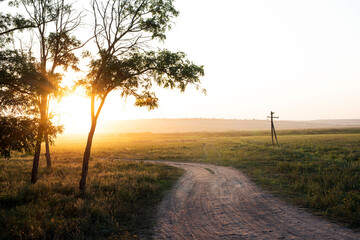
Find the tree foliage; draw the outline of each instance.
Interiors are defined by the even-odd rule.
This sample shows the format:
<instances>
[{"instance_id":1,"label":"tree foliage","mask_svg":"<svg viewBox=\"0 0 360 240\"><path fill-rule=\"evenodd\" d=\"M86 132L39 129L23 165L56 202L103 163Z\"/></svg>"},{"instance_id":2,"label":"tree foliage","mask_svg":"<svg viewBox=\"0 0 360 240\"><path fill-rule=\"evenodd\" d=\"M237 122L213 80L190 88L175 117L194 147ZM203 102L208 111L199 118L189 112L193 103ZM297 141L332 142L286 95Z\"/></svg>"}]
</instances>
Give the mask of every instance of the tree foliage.
<instances>
[{"instance_id":1,"label":"tree foliage","mask_svg":"<svg viewBox=\"0 0 360 240\"><path fill-rule=\"evenodd\" d=\"M36 27L35 23L28 19L25 19L22 15L18 14L13 15L8 13L9 14L5 14L1 12L0 13L0 46L2 47L11 42L12 40L12 36L13 32L18 31L22 31L22 30Z\"/></svg>"},{"instance_id":2,"label":"tree foliage","mask_svg":"<svg viewBox=\"0 0 360 240\"><path fill-rule=\"evenodd\" d=\"M24 152L29 154L33 152L35 145L36 134L37 130L37 126L38 125L34 124L34 120L24 117L0 117L0 156L7 158L11 156L12 151L20 152Z\"/></svg>"},{"instance_id":3,"label":"tree foliage","mask_svg":"<svg viewBox=\"0 0 360 240\"><path fill-rule=\"evenodd\" d=\"M28 28L32 28L36 27L35 23L28 19L25 19L23 15L18 14L12 15L13 14L8 14L0 13L0 36L8 35L9 34L17 30L22 30Z\"/></svg>"},{"instance_id":4,"label":"tree foliage","mask_svg":"<svg viewBox=\"0 0 360 240\"><path fill-rule=\"evenodd\" d=\"M98 96L102 96L113 90L120 90L122 96L135 96L137 106L145 106L151 109L157 106L158 100L155 94L151 90L153 84L166 88L178 88L182 93L190 83L199 87L200 82L199 77L203 75L204 71L202 66L198 66L188 60L185 59L185 54L181 52L171 52L167 50L163 50L158 52L150 51L141 53L137 52L128 53L122 58L114 57L109 57L105 65L101 59L96 60L91 63L91 71L87 76L86 80L79 82L85 86L89 94L94 94Z\"/></svg>"},{"instance_id":5,"label":"tree foliage","mask_svg":"<svg viewBox=\"0 0 360 240\"><path fill-rule=\"evenodd\" d=\"M0 52L0 133L1 137L0 144L0 151L2 156L9 157L12 151L24 152L29 153L34 151L35 143L38 140L36 136L40 129L46 129L49 133L51 142L57 133L62 133L62 126L55 126L49 120L40 127L39 100L39 95L46 94L57 90L46 77L39 71L37 66L34 62L34 59L26 55L15 50L5 50Z\"/></svg>"},{"instance_id":6,"label":"tree foliage","mask_svg":"<svg viewBox=\"0 0 360 240\"><path fill-rule=\"evenodd\" d=\"M38 115L39 95L43 94L47 94L56 90L56 89L46 77L39 71L33 58L32 58L25 54L15 50L4 50L0 52L0 109L2 112L7 114L12 113Z\"/></svg>"},{"instance_id":7,"label":"tree foliage","mask_svg":"<svg viewBox=\"0 0 360 240\"><path fill-rule=\"evenodd\" d=\"M39 128L39 119L36 118L7 116L0 116L0 157L10 158L12 152L16 152L30 154L34 153L35 146L37 139ZM53 141L57 134L63 132L63 127L54 125L49 121L47 127L50 138L50 141Z\"/></svg>"}]
</instances>

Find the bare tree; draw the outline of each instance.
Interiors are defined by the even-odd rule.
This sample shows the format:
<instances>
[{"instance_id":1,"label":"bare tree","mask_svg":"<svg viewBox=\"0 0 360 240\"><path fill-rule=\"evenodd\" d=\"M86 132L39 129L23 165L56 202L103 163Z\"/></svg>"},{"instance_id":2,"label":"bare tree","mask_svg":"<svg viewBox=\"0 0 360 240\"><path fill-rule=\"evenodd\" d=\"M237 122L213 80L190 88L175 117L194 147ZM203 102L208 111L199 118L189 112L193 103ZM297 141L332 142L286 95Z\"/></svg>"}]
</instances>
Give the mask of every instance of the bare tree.
<instances>
[{"instance_id":1,"label":"bare tree","mask_svg":"<svg viewBox=\"0 0 360 240\"><path fill-rule=\"evenodd\" d=\"M185 59L186 55L181 52L173 53L167 50L150 51L149 47L154 40L164 40L166 31L170 28L172 18L177 16L178 12L173 5L173 0L122 0L106 1L92 0L92 10L94 22L94 35L98 53L97 58L92 60L89 75L78 83L85 86L91 99L91 124L83 159L82 174L80 182L80 190L85 190L92 143L99 115L110 91L119 90L121 97L134 96L136 99L135 106L146 107L150 110L158 106L158 99L151 89L154 84L167 88L178 88L183 92L188 84L193 84L198 87L200 83L199 77L204 75L203 66L198 66Z\"/></svg>"}]
</instances>

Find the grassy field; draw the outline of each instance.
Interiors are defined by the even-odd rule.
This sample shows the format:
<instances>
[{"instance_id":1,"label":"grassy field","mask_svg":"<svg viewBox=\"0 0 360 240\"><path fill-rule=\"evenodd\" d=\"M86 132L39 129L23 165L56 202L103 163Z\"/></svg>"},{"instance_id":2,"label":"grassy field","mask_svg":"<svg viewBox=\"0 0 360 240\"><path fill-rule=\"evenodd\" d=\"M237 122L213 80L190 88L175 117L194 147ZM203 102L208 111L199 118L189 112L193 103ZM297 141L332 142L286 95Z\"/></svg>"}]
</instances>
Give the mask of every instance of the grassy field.
<instances>
[{"instance_id":1,"label":"grassy field","mask_svg":"<svg viewBox=\"0 0 360 240\"><path fill-rule=\"evenodd\" d=\"M182 174L182 170L163 165L134 162L123 162L111 160L104 160L92 159L89 169L88 188L86 194L79 194L78 183L81 171L81 152L67 154L55 150L53 156L53 165L51 169L46 169L45 164L41 165L40 178L39 182L34 185L29 184L31 165L31 158L16 158L9 160L0 159L0 239L132 239L136 239L138 234L147 235L151 234L151 228L156 204L160 201L164 190L169 189L172 183ZM41 159L43 163L46 159Z\"/></svg>"},{"instance_id":2,"label":"grassy field","mask_svg":"<svg viewBox=\"0 0 360 240\"><path fill-rule=\"evenodd\" d=\"M253 132L192 133L170 134L124 134L115 136L106 136L98 139L97 147L94 148L94 156L100 158L108 153L112 153L108 157L112 159L147 159L203 162L235 167L242 170L259 185L277 195L297 205L307 208L315 213L326 217L331 220L340 222L353 228L360 228L360 129L315 129L311 130L278 131L280 146L272 146L268 132L261 131ZM106 143L106 147L101 144ZM57 147L61 148L61 144Z\"/></svg>"},{"instance_id":3,"label":"grassy field","mask_svg":"<svg viewBox=\"0 0 360 240\"><path fill-rule=\"evenodd\" d=\"M341 222L353 228L360 228L360 129L284 131L278 133L280 146L272 146L268 132L227 132L215 133L143 134L95 135L91 164L89 169L88 190L86 194L80 195L77 189L81 168L81 159L85 142L85 136L61 136L53 149L53 168L45 169L43 158L39 182L35 185L28 185L31 167L31 157L18 157L8 160L0 159L0 230L2 239L35 238L94 238L132 238L151 226L151 217L154 213L154 206L160 201L163 190L168 189L175 180L181 175L182 171L174 168L158 165L122 161L118 159L193 161L236 167L242 170L260 186L289 201L335 221Z\"/></svg>"}]
</instances>

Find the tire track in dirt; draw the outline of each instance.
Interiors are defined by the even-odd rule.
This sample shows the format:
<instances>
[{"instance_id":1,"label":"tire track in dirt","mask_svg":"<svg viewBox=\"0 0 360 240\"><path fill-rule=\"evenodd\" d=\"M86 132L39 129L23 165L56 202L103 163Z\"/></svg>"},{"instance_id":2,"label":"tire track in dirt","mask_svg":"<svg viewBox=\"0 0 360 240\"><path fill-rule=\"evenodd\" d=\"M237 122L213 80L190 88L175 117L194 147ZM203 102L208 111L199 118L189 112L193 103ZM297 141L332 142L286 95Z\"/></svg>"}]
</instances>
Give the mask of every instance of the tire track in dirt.
<instances>
[{"instance_id":1,"label":"tire track in dirt","mask_svg":"<svg viewBox=\"0 0 360 240\"><path fill-rule=\"evenodd\" d=\"M161 162L172 166L184 168L186 172L172 190L165 197L158 209L156 225L154 229L154 239L360 239L360 233L356 233L351 230L309 214L303 210L287 204L268 193L263 192L257 187L241 172L233 168L196 163Z\"/></svg>"}]
</instances>

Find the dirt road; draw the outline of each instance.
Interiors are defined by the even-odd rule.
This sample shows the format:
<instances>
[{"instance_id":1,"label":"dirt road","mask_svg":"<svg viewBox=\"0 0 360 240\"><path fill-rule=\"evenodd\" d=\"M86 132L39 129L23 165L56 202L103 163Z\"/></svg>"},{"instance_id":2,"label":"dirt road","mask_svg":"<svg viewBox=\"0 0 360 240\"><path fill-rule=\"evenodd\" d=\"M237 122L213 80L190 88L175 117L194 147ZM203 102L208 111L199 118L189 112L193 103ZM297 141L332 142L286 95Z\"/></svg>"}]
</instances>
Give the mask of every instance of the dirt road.
<instances>
[{"instance_id":1,"label":"dirt road","mask_svg":"<svg viewBox=\"0 0 360 240\"><path fill-rule=\"evenodd\" d=\"M187 171L173 189L165 198L159 207L154 239L360 239L360 234L340 226L328 222L312 215L298 208L289 205L271 195L262 191L251 182L240 171L231 168L204 164L165 162L170 165L183 168Z\"/></svg>"}]
</instances>

